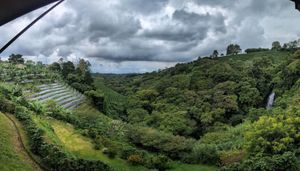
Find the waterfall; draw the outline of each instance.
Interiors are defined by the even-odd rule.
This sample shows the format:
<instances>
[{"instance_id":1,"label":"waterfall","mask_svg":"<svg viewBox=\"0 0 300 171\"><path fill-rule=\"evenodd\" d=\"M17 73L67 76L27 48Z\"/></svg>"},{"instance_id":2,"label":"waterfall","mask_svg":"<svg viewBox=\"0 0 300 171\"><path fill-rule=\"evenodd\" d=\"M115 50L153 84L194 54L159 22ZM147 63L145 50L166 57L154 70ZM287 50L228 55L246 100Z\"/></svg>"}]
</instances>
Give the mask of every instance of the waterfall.
<instances>
[{"instance_id":1,"label":"waterfall","mask_svg":"<svg viewBox=\"0 0 300 171\"><path fill-rule=\"evenodd\" d=\"M266 107L267 109L271 109L273 105L275 97L275 93L273 92L269 95L268 100L268 102Z\"/></svg>"}]
</instances>

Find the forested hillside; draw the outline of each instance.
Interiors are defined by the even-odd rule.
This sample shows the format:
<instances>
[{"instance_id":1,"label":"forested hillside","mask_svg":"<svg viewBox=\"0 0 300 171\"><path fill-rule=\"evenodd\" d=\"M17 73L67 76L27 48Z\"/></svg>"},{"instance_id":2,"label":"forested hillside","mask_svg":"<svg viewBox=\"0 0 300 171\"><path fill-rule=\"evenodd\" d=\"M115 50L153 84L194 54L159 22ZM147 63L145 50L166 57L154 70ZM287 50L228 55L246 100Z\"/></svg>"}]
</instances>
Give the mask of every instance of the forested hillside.
<instances>
[{"instance_id":1,"label":"forested hillside","mask_svg":"<svg viewBox=\"0 0 300 171\"><path fill-rule=\"evenodd\" d=\"M126 112L120 113L119 118L125 122L134 126L128 137L134 145L147 151L163 153L171 159L193 164L201 163L218 166L225 170L297 170L299 157L298 147L300 142L299 135L299 102L300 54L296 47L286 48L288 45L278 47L275 41L272 50L266 49L246 49L247 54L234 55L234 54L223 57L212 56L199 59L190 63L180 64L168 69L150 73L129 75L97 75L96 77L102 78L105 85L127 97L126 106ZM275 101L267 110L266 108L271 93L275 93Z\"/></svg>"}]
</instances>

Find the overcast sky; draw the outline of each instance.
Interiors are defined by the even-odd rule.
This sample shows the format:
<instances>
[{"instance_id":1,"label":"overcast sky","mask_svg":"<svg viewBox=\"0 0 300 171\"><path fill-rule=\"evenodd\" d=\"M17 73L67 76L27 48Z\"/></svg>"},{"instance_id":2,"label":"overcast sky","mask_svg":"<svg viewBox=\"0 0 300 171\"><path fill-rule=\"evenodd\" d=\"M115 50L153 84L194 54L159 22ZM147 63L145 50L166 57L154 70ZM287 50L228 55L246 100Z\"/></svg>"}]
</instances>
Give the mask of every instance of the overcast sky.
<instances>
[{"instance_id":1,"label":"overcast sky","mask_svg":"<svg viewBox=\"0 0 300 171\"><path fill-rule=\"evenodd\" d=\"M271 43L276 40L284 42L300 38L300 13L294 9L294 4L288 0L67 0L35 25L3 53L2 58L13 53L19 53L32 59L49 63L56 61L61 57L75 61L79 58L84 58L90 60L94 72L111 73L128 73L147 72L172 66L177 63L191 61L200 56L210 55L214 49L223 52L229 43L239 43L243 49L254 47L270 47ZM0 28L0 46L4 44L19 31L49 7L49 6L33 12L5 25Z\"/></svg>"}]
</instances>

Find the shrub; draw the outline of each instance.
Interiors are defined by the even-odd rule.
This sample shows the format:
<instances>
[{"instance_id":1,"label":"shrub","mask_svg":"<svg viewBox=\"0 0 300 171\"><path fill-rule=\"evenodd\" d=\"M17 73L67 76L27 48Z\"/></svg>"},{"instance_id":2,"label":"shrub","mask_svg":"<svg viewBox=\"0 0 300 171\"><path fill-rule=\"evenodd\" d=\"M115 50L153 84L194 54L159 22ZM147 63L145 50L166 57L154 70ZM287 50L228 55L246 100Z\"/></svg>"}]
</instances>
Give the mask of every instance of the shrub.
<instances>
[{"instance_id":1,"label":"shrub","mask_svg":"<svg viewBox=\"0 0 300 171\"><path fill-rule=\"evenodd\" d=\"M229 121L232 126L235 126L242 123L244 118L246 117L243 115L233 115L229 120Z\"/></svg>"},{"instance_id":2,"label":"shrub","mask_svg":"<svg viewBox=\"0 0 300 171\"><path fill-rule=\"evenodd\" d=\"M127 134L128 137L131 142L135 144L142 145L142 146L152 150L153 151L159 151L163 152L169 156L169 157L174 158L176 159L181 158L183 153L190 152L195 142L195 140L191 139L186 139L185 137L179 136L175 136L172 134L157 131L157 130L150 128L134 127L136 128L130 128Z\"/></svg>"},{"instance_id":3,"label":"shrub","mask_svg":"<svg viewBox=\"0 0 300 171\"><path fill-rule=\"evenodd\" d=\"M293 54L293 58L298 59L300 58L300 50L298 50Z\"/></svg>"},{"instance_id":4,"label":"shrub","mask_svg":"<svg viewBox=\"0 0 300 171\"><path fill-rule=\"evenodd\" d=\"M221 163L223 166L232 165L234 163L241 162L245 156L246 153L243 151L225 151L227 152L222 152L220 155L220 159Z\"/></svg>"},{"instance_id":5,"label":"shrub","mask_svg":"<svg viewBox=\"0 0 300 171\"><path fill-rule=\"evenodd\" d=\"M191 154L194 161L194 162L199 163L199 162L205 164L218 164L220 160L219 161L219 156L215 145L203 144L198 143L198 144L195 145L192 151L192 154Z\"/></svg>"},{"instance_id":6,"label":"shrub","mask_svg":"<svg viewBox=\"0 0 300 171\"><path fill-rule=\"evenodd\" d=\"M269 51L271 49L265 48L249 48L251 49L246 49L245 51L247 54L257 52Z\"/></svg>"},{"instance_id":7,"label":"shrub","mask_svg":"<svg viewBox=\"0 0 300 171\"><path fill-rule=\"evenodd\" d=\"M133 165L138 165L142 164L143 161L141 156L139 155L130 155L127 160L127 161Z\"/></svg>"},{"instance_id":8,"label":"shrub","mask_svg":"<svg viewBox=\"0 0 300 171\"><path fill-rule=\"evenodd\" d=\"M167 157L163 155L158 155L160 156L155 156L149 157L147 163L147 167L157 169L160 171L164 171L171 168L171 160Z\"/></svg>"},{"instance_id":9,"label":"shrub","mask_svg":"<svg viewBox=\"0 0 300 171\"><path fill-rule=\"evenodd\" d=\"M2 96L0 98L0 109L2 112L13 113L14 113L15 109L15 104L9 100Z\"/></svg>"},{"instance_id":10,"label":"shrub","mask_svg":"<svg viewBox=\"0 0 300 171\"><path fill-rule=\"evenodd\" d=\"M263 115L267 114L268 112L265 108L261 108L255 109L257 108L254 108L250 109L250 110L248 114L248 118L252 121L257 121L259 118L260 117Z\"/></svg>"},{"instance_id":11,"label":"shrub","mask_svg":"<svg viewBox=\"0 0 300 171\"><path fill-rule=\"evenodd\" d=\"M121 158L126 160L127 159L131 156L134 155L141 155L139 156L143 155L142 152L141 152L134 148L130 146L125 146L127 147L123 147L121 150L120 155L122 156L120 156Z\"/></svg>"},{"instance_id":12,"label":"shrub","mask_svg":"<svg viewBox=\"0 0 300 171\"><path fill-rule=\"evenodd\" d=\"M45 110L45 106L41 104L41 103L37 101L32 101L34 102L29 103L29 108L37 114L41 115L45 114L46 108Z\"/></svg>"},{"instance_id":13,"label":"shrub","mask_svg":"<svg viewBox=\"0 0 300 171\"><path fill-rule=\"evenodd\" d=\"M254 122L251 128L245 134L247 144L247 148L249 152L255 154L260 153L269 155L282 154L289 151L299 148L300 138L299 132L300 130L299 126L300 122L300 117L289 113L284 115L280 114L272 116L262 116L258 121Z\"/></svg>"},{"instance_id":14,"label":"shrub","mask_svg":"<svg viewBox=\"0 0 300 171\"><path fill-rule=\"evenodd\" d=\"M116 150L115 150L111 148L103 148L102 150L103 154L107 155L109 158L115 158L115 157L117 154Z\"/></svg>"},{"instance_id":15,"label":"shrub","mask_svg":"<svg viewBox=\"0 0 300 171\"><path fill-rule=\"evenodd\" d=\"M265 156L261 154L259 154L255 156L253 156L246 160L241 163L235 163L229 166L224 167L220 170L223 171L238 171L242 170L253 171L295 171L299 170L299 162L297 158L294 153L290 152L287 152L281 155Z\"/></svg>"},{"instance_id":16,"label":"shrub","mask_svg":"<svg viewBox=\"0 0 300 171\"><path fill-rule=\"evenodd\" d=\"M96 150L100 150L101 146L101 144L99 143L95 143L94 148Z\"/></svg>"}]
</instances>

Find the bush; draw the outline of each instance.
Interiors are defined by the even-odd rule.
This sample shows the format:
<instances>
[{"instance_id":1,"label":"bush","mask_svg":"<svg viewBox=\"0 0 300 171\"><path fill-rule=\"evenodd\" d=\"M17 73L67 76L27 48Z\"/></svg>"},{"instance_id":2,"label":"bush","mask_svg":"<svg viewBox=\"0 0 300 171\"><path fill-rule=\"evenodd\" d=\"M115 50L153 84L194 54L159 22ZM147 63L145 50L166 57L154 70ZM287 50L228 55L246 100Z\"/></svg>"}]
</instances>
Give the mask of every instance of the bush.
<instances>
[{"instance_id":1,"label":"bush","mask_svg":"<svg viewBox=\"0 0 300 171\"><path fill-rule=\"evenodd\" d=\"M234 164L235 163L241 162L245 156L246 153L243 151L225 151L227 152L222 152L220 155L220 157L221 165L225 166Z\"/></svg>"},{"instance_id":2,"label":"bush","mask_svg":"<svg viewBox=\"0 0 300 171\"><path fill-rule=\"evenodd\" d=\"M139 155L130 155L127 160L130 164L135 165L139 165L143 163L142 157Z\"/></svg>"},{"instance_id":3,"label":"bush","mask_svg":"<svg viewBox=\"0 0 300 171\"><path fill-rule=\"evenodd\" d=\"M13 113L14 113L15 109L15 104L9 100L2 96L0 98L0 109L2 112Z\"/></svg>"},{"instance_id":4,"label":"bush","mask_svg":"<svg viewBox=\"0 0 300 171\"><path fill-rule=\"evenodd\" d=\"M136 128L130 128L127 134L128 137L131 142L138 145L142 145L142 146L155 152L158 151L163 152L169 156L170 157L176 159L181 158L183 153L187 153L190 152L195 142L195 140L191 139L186 139L185 137L179 136L175 136L172 134L161 132L151 128L134 127Z\"/></svg>"},{"instance_id":5,"label":"bush","mask_svg":"<svg viewBox=\"0 0 300 171\"><path fill-rule=\"evenodd\" d=\"M233 115L229 120L230 124L233 126L235 126L242 123L245 117L244 115Z\"/></svg>"},{"instance_id":6,"label":"bush","mask_svg":"<svg viewBox=\"0 0 300 171\"><path fill-rule=\"evenodd\" d=\"M134 155L138 155L142 156L144 154L140 151L139 151L136 149L130 146L125 146L127 147L123 147L122 151L121 149L121 155L120 153L121 157L120 155L121 158L126 160L127 159L131 156Z\"/></svg>"},{"instance_id":7,"label":"bush","mask_svg":"<svg viewBox=\"0 0 300 171\"><path fill-rule=\"evenodd\" d=\"M253 156L241 163L235 163L229 166L225 167L222 168L221 171L238 171L242 170L253 171L295 171L299 170L299 163L297 158L294 153L290 152L287 152L281 155L268 156L264 156L261 154L259 154L255 156Z\"/></svg>"},{"instance_id":8,"label":"bush","mask_svg":"<svg viewBox=\"0 0 300 171\"><path fill-rule=\"evenodd\" d=\"M153 156L149 158L148 159L147 163L147 167L155 169L158 169L160 171L164 171L171 168L171 161L168 157L161 155L157 156Z\"/></svg>"},{"instance_id":9,"label":"bush","mask_svg":"<svg viewBox=\"0 0 300 171\"><path fill-rule=\"evenodd\" d=\"M265 48L249 48L251 49L246 49L245 51L247 54L257 52L269 51L271 49Z\"/></svg>"},{"instance_id":10,"label":"bush","mask_svg":"<svg viewBox=\"0 0 300 171\"><path fill-rule=\"evenodd\" d=\"M269 116L262 116L258 121L254 122L251 128L245 134L247 144L247 148L249 152L255 154L260 153L268 155L282 154L289 151L300 148L299 147L300 140L299 136L300 126L299 128L300 121L300 117L293 114L288 113L284 115L281 114Z\"/></svg>"},{"instance_id":11,"label":"bush","mask_svg":"<svg viewBox=\"0 0 300 171\"><path fill-rule=\"evenodd\" d=\"M252 121L257 121L259 118L260 117L268 113L268 112L265 108L261 108L255 109L257 108L254 108L250 109L250 110L248 114L248 118Z\"/></svg>"},{"instance_id":12,"label":"bush","mask_svg":"<svg viewBox=\"0 0 300 171\"><path fill-rule=\"evenodd\" d=\"M115 150L111 148L103 148L102 150L103 154L107 155L109 158L115 158L115 157L117 154L116 150Z\"/></svg>"},{"instance_id":13,"label":"bush","mask_svg":"<svg viewBox=\"0 0 300 171\"><path fill-rule=\"evenodd\" d=\"M200 163L198 162L205 164L218 164L220 160L219 157L217 150L215 145L203 144L196 144L193 149L192 152L192 158L195 163Z\"/></svg>"}]
</instances>

